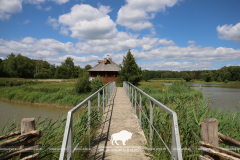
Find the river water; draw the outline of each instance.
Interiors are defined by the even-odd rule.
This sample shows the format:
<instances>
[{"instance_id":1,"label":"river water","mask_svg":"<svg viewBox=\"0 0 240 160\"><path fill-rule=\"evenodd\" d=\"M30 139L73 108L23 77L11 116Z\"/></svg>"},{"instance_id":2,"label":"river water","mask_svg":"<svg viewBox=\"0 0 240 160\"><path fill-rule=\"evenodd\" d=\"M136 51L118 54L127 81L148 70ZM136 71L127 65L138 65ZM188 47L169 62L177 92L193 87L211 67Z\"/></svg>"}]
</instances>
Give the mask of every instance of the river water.
<instances>
[{"instance_id":1,"label":"river water","mask_svg":"<svg viewBox=\"0 0 240 160\"><path fill-rule=\"evenodd\" d=\"M72 108L61 108L38 105L24 104L14 102L4 101L1 100L0 103L0 134L2 130L6 123L11 124L15 121L16 123L20 125L21 123L21 119L24 118L29 118L34 117L36 122L41 115L40 121L45 119L46 118L50 118L54 121L58 120L58 119L64 117L62 116L67 115L67 112ZM82 113L83 109L81 108L76 112L75 111L74 115L77 115Z\"/></svg>"},{"instance_id":2,"label":"river water","mask_svg":"<svg viewBox=\"0 0 240 160\"><path fill-rule=\"evenodd\" d=\"M216 84L186 84L189 86L194 89L201 90L204 96L204 98L210 97L212 101L211 107L216 108L216 107L222 109L220 110L226 109L233 110L231 111L236 112L237 110L236 106L239 107L239 112L240 110L240 86L219 85Z\"/></svg>"}]
</instances>

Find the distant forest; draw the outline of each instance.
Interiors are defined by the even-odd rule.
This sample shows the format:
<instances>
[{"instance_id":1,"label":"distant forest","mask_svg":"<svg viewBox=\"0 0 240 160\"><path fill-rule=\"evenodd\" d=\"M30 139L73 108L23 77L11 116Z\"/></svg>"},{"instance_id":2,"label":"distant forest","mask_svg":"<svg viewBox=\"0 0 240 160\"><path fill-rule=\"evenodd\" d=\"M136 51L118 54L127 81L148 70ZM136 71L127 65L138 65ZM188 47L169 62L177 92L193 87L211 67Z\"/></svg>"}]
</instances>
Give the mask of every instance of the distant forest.
<instances>
[{"instance_id":1,"label":"distant forest","mask_svg":"<svg viewBox=\"0 0 240 160\"><path fill-rule=\"evenodd\" d=\"M91 65L86 65L83 69L79 66L75 66L72 57L67 57L65 61L61 63L61 66L56 66L49 63L41 59L31 59L27 57L20 54L19 53L16 57L13 53L9 54L5 60L0 59L0 77L7 77L30 78L45 78L43 79L51 78L62 79L77 78L80 72L84 69L86 70L91 68ZM172 71L160 70L156 71L142 70L142 76L143 80L147 81L151 79L179 79L183 78L187 81L194 79L200 79L207 82L214 81L222 82L220 81L240 81L240 66L231 66L227 67L225 66L220 69L216 70L209 70L187 71Z\"/></svg>"}]
</instances>

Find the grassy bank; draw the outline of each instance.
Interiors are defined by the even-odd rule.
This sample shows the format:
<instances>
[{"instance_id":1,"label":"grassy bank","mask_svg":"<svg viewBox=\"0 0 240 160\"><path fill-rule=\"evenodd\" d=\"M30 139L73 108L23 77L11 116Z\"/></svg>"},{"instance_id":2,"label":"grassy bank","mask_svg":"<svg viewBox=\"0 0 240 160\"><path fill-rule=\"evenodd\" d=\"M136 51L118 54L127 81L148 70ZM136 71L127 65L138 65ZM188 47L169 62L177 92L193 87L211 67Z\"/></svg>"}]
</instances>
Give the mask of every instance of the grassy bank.
<instances>
[{"instance_id":1,"label":"grassy bank","mask_svg":"<svg viewBox=\"0 0 240 160\"><path fill-rule=\"evenodd\" d=\"M86 98L91 95L91 93L77 94L73 89L75 82L70 81L70 82L66 81L60 82L46 82L24 81L22 82L26 84L23 84L19 86L9 87L0 89L0 98L4 98L10 100L22 101L27 102L35 103L54 104L60 106L67 106L72 107L76 105L82 101ZM92 104L95 105L97 102L93 100Z\"/></svg>"},{"instance_id":2,"label":"grassy bank","mask_svg":"<svg viewBox=\"0 0 240 160\"><path fill-rule=\"evenodd\" d=\"M59 159L60 151L64 134L66 122L66 116L63 116L63 117L56 121L52 121L51 119L45 119L41 121L39 120L41 119L36 120L36 130L42 130L41 137L39 140L34 143L36 144L42 144L42 146L41 150L35 151L34 152L39 154L38 158L41 159L48 159L50 160L55 159ZM88 131L86 130L88 118L87 110L88 109L84 110L83 114L76 116L73 119L73 147L75 147L79 142L78 150L75 151L73 155L73 159L86 159L88 154L88 151L83 149L88 148ZM97 130L97 128L101 122L97 120L98 114L97 109L93 109L91 113L91 141L92 143ZM20 129L19 127L20 122L18 123L6 124L0 135L3 135ZM16 156L11 159L20 159L18 158L20 157ZM5 154L7 153L1 153L0 157Z\"/></svg>"},{"instance_id":3,"label":"grassy bank","mask_svg":"<svg viewBox=\"0 0 240 160\"><path fill-rule=\"evenodd\" d=\"M178 122L180 135L180 139L182 148L183 159L198 159L197 156L202 153L198 149L201 135L201 131L200 124L203 119L208 118L216 118L218 121L218 131L226 135L240 140L240 127L239 122L240 116L240 112L233 113L225 110L221 112L219 110L208 107L208 100L203 100L203 96L200 91L192 89L185 85L180 81L174 83L170 86L163 86L164 82L150 81L152 82L141 82L139 86L142 90L154 98L167 106L176 112L178 116ZM154 126L157 130L171 151L171 116L163 110L156 106L154 106L154 116L153 120ZM167 150L163 151L158 151L156 150L151 153L155 159L170 159L170 155ZM159 149L160 148L165 148L165 147L154 131L153 134L153 148ZM146 118L143 115L142 121L144 132L148 141L149 135L149 124ZM143 100L144 110L145 114L149 116L149 100L143 96ZM225 146L224 144L220 144L221 147L227 148L230 146Z\"/></svg>"}]
</instances>

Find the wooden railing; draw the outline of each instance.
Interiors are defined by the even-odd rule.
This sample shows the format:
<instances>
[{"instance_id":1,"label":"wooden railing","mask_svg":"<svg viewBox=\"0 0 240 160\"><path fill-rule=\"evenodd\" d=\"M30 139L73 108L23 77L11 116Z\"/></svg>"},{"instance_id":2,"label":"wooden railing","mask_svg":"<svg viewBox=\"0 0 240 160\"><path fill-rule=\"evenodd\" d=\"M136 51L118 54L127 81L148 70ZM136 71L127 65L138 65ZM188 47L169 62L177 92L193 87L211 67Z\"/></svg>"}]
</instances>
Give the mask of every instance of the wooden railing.
<instances>
[{"instance_id":1,"label":"wooden railing","mask_svg":"<svg viewBox=\"0 0 240 160\"><path fill-rule=\"evenodd\" d=\"M235 160L240 160L240 154L238 153L225 148L219 147L219 142L223 143L230 146L239 147L240 149L240 141L231 137L226 136L219 132L218 131L218 123L217 119L210 118L208 119L204 119L201 123L201 140L203 140L199 142L201 146L200 147L201 150L203 150L203 155L199 155L199 159L204 160L220 159Z\"/></svg>"},{"instance_id":2,"label":"wooden railing","mask_svg":"<svg viewBox=\"0 0 240 160\"><path fill-rule=\"evenodd\" d=\"M6 134L2 136L0 136L0 160L10 159L11 158L15 156L19 156L21 160L34 159L40 154L38 153L34 154L34 150L40 148L41 145L35 145L34 142L39 139L41 135L41 131L37 130L35 130L35 119L33 118L23 118L21 122L21 130L20 130Z\"/></svg>"}]
</instances>

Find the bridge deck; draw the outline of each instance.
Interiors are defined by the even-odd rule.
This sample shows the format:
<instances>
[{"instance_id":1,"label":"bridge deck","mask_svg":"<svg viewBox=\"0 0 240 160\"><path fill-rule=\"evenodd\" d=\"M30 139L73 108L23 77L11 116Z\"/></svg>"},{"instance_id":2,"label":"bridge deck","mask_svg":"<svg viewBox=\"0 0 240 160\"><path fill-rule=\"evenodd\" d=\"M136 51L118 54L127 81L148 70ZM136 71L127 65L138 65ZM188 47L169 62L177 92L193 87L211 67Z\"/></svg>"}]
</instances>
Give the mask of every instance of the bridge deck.
<instances>
[{"instance_id":1,"label":"bridge deck","mask_svg":"<svg viewBox=\"0 0 240 160\"><path fill-rule=\"evenodd\" d=\"M146 139L142 130L139 125L138 120L136 116L129 100L123 88L121 87L117 87L110 100L107 107L105 109L105 113L103 117L103 121L105 121L99 129L98 131L98 135L96 139L96 145L92 149L90 154L89 159L112 159L116 160L121 159L150 159L150 158L143 150L146 143ZM116 139L123 139L129 134L125 131L131 132L133 136L126 142L124 146L121 140L117 140L118 145L114 142L110 141L112 135L115 134L113 137ZM125 133L125 135L121 134L116 134L123 130L127 130L120 133Z\"/></svg>"}]
</instances>

